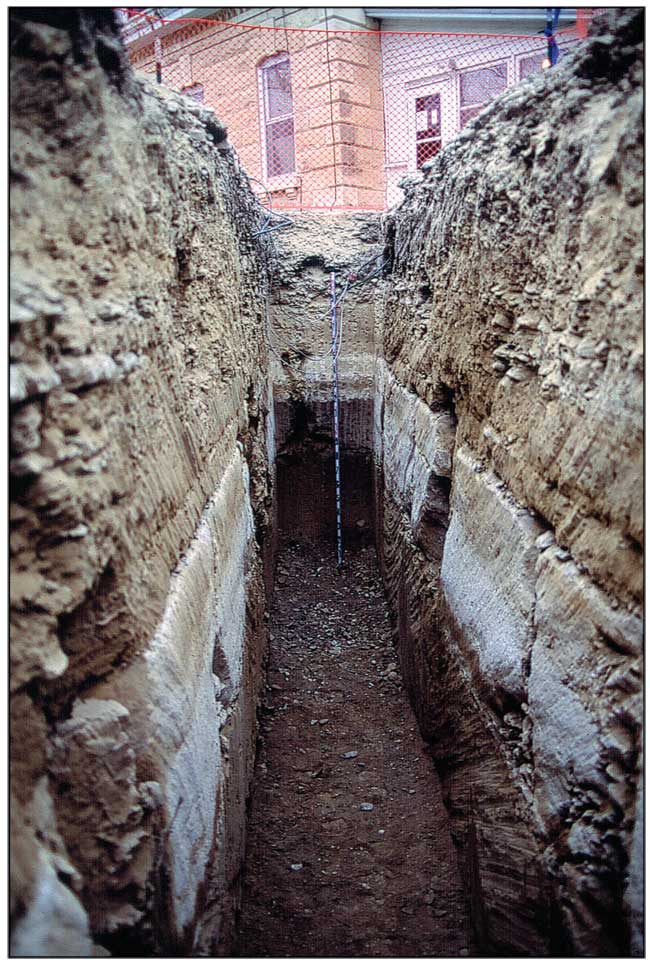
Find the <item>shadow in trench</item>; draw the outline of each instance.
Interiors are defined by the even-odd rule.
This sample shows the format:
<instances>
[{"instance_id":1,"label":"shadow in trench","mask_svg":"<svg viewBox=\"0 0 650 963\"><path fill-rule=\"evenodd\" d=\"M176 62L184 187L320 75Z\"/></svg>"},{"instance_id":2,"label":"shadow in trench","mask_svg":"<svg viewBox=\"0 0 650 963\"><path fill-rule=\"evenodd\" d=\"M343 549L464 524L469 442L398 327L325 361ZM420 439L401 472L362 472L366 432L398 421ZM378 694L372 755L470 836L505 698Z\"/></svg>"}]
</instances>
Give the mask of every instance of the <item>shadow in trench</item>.
<instances>
[{"instance_id":1,"label":"shadow in trench","mask_svg":"<svg viewBox=\"0 0 650 963\"><path fill-rule=\"evenodd\" d=\"M438 778L404 690L398 670L387 607L373 543L372 471L369 454L345 451L343 457L345 563L341 572L336 571L334 477L331 447L317 439L284 451L276 463L280 541L271 609L269 678L263 705L235 956L458 956L473 953L468 908Z\"/></svg>"}]
</instances>

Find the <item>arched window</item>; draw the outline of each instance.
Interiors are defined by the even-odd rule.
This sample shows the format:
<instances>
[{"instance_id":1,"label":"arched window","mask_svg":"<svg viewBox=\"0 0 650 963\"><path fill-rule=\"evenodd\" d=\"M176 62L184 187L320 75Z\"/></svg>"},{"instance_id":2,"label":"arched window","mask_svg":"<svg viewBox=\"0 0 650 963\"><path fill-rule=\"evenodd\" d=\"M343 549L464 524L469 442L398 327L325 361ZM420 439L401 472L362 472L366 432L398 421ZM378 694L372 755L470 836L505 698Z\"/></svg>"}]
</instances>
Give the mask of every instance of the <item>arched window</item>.
<instances>
[{"instance_id":1,"label":"arched window","mask_svg":"<svg viewBox=\"0 0 650 963\"><path fill-rule=\"evenodd\" d=\"M270 178L295 172L295 151L293 101L289 55L285 53L280 53L264 61L259 68L259 75L263 137L265 175Z\"/></svg>"}]
</instances>

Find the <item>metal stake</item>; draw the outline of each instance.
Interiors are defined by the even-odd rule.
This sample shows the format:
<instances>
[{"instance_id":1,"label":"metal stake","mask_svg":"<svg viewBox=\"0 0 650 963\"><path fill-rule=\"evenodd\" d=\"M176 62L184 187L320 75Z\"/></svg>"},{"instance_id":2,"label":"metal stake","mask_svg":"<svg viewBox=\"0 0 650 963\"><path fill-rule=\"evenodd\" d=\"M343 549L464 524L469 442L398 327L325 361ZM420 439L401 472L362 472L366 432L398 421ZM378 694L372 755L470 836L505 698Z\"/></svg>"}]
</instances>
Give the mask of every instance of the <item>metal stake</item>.
<instances>
[{"instance_id":1,"label":"metal stake","mask_svg":"<svg viewBox=\"0 0 650 963\"><path fill-rule=\"evenodd\" d=\"M336 277L335 272L330 272L330 297L332 345L333 397L333 413L335 465L336 504L337 526L337 552L338 568L341 568L343 560L341 488L340 459L339 399L338 382L337 349L338 331L336 289Z\"/></svg>"}]
</instances>

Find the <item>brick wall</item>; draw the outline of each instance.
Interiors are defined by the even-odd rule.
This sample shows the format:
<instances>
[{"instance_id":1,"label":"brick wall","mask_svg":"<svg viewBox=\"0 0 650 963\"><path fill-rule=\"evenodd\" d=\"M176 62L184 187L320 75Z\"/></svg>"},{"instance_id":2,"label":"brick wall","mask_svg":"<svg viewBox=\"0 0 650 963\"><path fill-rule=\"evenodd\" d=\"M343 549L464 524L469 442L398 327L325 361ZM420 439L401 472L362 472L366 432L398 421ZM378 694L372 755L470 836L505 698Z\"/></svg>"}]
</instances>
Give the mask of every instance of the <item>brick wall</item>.
<instances>
[{"instance_id":1,"label":"brick wall","mask_svg":"<svg viewBox=\"0 0 650 963\"><path fill-rule=\"evenodd\" d=\"M380 41L378 34L334 34L321 30L305 31L257 28L213 23L192 23L159 40L163 84L178 90L201 84L205 101L228 126L230 137L248 174L261 181L273 194L273 207L347 207L382 210L385 202L383 111ZM269 177L264 158L264 132L260 64L281 52L289 52L293 101L295 172ZM153 43L130 54L135 69L155 75L156 59Z\"/></svg>"}]
</instances>

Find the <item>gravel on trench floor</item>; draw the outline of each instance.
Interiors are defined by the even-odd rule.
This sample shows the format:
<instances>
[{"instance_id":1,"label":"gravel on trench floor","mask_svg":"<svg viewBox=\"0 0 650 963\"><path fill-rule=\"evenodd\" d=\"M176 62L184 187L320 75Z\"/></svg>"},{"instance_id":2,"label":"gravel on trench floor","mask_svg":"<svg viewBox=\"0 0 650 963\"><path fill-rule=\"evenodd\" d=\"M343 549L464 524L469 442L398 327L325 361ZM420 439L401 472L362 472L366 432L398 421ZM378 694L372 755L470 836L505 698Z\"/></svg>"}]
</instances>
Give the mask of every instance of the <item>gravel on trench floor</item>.
<instances>
[{"instance_id":1,"label":"gravel on trench floor","mask_svg":"<svg viewBox=\"0 0 650 963\"><path fill-rule=\"evenodd\" d=\"M279 552L271 614L270 671L262 713L260 740L248 828L248 843L236 955L254 957L473 956L467 908L438 779L402 687L374 548L367 546L349 552L340 575L330 546L289 545Z\"/></svg>"}]
</instances>

